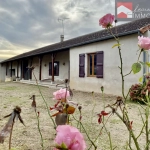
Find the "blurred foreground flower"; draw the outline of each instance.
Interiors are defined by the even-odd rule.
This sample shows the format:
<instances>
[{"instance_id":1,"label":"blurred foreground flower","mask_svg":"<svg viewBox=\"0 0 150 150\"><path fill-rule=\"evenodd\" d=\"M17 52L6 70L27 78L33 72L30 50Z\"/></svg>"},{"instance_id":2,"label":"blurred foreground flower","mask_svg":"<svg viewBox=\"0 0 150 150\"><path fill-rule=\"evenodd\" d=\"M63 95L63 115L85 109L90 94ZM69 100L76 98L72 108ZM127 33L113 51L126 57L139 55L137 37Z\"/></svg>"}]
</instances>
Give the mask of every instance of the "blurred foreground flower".
<instances>
[{"instance_id":1,"label":"blurred foreground flower","mask_svg":"<svg viewBox=\"0 0 150 150\"><path fill-rule=\"evenodd\" d=\"M82 134L79 131L79 130L74 127L73 127L69 125L62 125L58 126L56 130L57 132L56 138L55 139L56 144L57 142L56 148L59 150L63 150L61 149L68 150L84 150L86 149L86 145Z\"/></svg>"},{"instance_id":2,"label":"blurred foreground flower","mask_svg":"<svg viewBox=\"0 0 150 150\"><path fill-rule=\"evenodd\" d=\"M69 91L65 89L61 89L53 93L55 99L58 100L63 100L70 96Z\"/></svg>"},{"instance_id":3,"label":"blurred foreground flower","mask_svg":"<svg viewBox=\"0 0 150 150\"><path fill-rule=\"evenodd\" d=\"M149 37L145 37L141 36L143 37L138 36L138 41L139 39L138 44L139 45L141 49L148 50L150 49L150 38Z\"/></svg>"},{"instance_id":4,"label":"blurred foreground flower","mask_svg":"<svg viewBox=\"0 0 150 150\"><path fill-rule=\"evenodd\" d=\"M99 21L99 25L103 27L104 28L106 28L111 27L113 22L115 18L114 15L110 14L106 14L106 15L102 17Z\"/></svg>"}]
</instances>

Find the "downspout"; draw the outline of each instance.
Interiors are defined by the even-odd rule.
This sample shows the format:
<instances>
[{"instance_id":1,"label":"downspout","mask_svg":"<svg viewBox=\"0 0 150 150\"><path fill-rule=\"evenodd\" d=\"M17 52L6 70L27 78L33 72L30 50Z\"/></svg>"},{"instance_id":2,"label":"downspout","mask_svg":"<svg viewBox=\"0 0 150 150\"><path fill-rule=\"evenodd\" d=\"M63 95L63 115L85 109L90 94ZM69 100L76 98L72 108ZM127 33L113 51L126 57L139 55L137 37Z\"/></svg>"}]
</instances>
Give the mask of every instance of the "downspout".
<instances>
[{"instance_id":1,"label":"downspout","mask_svg":"<svg viewBox=\"0 0 150 150\"><path fill-rule=\"evenodd\" d=\"M146 65L143 66L143 85L146 81L145 75L146 73ZM147 52L143 51L143 59L144 65L146 63L146 53ZM139 29L138 34L140 36L142 36L142 34Z\"/></svg>"},{"instance_id":2,"label":"downspout","mask_svg":"<svg viewBox=\"0 0 150 150\"><path fill-rule=\"evenodd\" d=\"M145 64L144 66L143 69L143 83L147 82L146 81L145 75L146 73L146 65ZM147 52L143 51L143 60L144 64L147 63L146 62L146 53Z\"/></svg>"}]
</instances>

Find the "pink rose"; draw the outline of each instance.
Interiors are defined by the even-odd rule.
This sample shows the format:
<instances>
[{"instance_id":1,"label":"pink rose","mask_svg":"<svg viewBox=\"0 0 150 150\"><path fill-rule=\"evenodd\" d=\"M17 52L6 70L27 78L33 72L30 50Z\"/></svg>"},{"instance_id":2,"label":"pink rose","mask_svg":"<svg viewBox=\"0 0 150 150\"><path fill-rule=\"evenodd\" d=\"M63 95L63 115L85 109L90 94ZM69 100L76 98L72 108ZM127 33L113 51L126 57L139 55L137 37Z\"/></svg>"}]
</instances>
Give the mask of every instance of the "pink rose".
<instances>
[{"instance_id":1,"label":"pink rose","mask_svg":"<svg viewBox=\"0 0 150 150\"><path fill-rule=\"evenodd\" d=\"M145 37L141 36L143 37L138 36L138 41L139 39L138 44L140 47L141 48L145 50L149 50L150 48L150 38L149 37Z\"/></svg>"},{"instance_id":2,"label":"pink rose","mask_svg":"<svg viewBox=\"0 0 150 150\"><path fill-rule=\"evenodd\" d=\"M57 100L61 100L66 98L70 96L69 91L66 92L66 89L61 89L53 93L55 99Z\"/></svg>"},{"instance_id":3,"label":"pink rose","mask_svg":"<svg viewBox=\"0 0 150 150\"><path fill-rule=\"evenodd\" d=\"M60 145L61 147L62 143L64 143L67 149L72 150L84 150L86 149L86 145L82 134L79 131L79 130L72 126L68 125L59 125L56 130L57 132L56 139L55 137L55 141L59 147ZM57 146L56 147L57 149Z\"/></svg>"},{"instance_id":4,"label":"pink rose","mask_svg":"<svg viewBox=\"0 0 150 150\"><path fill-rule=\"evenodd\" d=\"M111 26L112 26L112 24L115 18L114 15L110 14L106 14L106 15L102 17L99 21L99 26L100 24L103 28L107 28Z\"/></svg>"}]
</instances>

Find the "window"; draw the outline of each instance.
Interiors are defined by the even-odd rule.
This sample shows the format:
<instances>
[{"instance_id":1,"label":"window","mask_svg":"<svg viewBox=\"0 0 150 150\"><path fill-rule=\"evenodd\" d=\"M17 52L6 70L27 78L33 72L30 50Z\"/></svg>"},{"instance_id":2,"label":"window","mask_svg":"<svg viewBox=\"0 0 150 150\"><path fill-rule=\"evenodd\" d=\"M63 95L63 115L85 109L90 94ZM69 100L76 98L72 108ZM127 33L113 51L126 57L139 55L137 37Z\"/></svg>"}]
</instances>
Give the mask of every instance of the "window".
<instances>
[{"instance_id":1,"label":"window","mask_svg":"<svg viewBox=\"0 0 150 150\"><path fill-rule=\"evenodd\" d=\"M103 51L97 51L99 52L87 54L87 75L88 77L92 77L103 78L103 58L104 54ZM85 77L85 54L79 54L79 77Z\"/></svg>"},{"instance_id":2,"label":"window","mask_svg":"<svg viewBox=\"0 0 150 150\"><path fill-rule=\"evenodd\" d=\"M60 62L56 61L54 63L54 76L59 76L59 63ZM49 75L52 75L52 62L50 62L49 65Z\"/></svg>"},{"instance_id":3,"label":"window","mask_svg":"<svg viewBox=\"0 0 150 150\"><path fill-rule=\"evenodd\" d=\"M93 54L88 54L88 76L96 76L96 69L97 65L96 64L97 60L96 53L91 53Z\"/></svg>"}]
</instances>

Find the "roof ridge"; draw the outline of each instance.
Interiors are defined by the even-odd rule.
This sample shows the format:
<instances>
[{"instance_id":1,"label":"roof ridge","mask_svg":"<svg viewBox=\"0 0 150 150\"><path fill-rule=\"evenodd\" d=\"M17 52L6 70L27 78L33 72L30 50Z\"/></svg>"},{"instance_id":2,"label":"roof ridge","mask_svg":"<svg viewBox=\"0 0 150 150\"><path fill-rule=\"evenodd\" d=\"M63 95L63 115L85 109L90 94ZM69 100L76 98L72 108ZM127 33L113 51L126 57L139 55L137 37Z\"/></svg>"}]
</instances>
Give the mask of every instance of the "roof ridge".
<instances>
[{"instance_id":1,"label":"roof ridge","mask_svg":"<svg viewBox=\"0 0 150 150\"><path fill-rule=\"evenodd\" d=\"M0 63L7 62L13 60L19 59L31 56L39 55L41 54L48 53L59 50L69 49L69 48L85 44L95 42L106 39L112 38L111 34L105 29L104 29L102 30L101 30L94 32L83 35L69 39L62 42L59 42L55 43L45 46L29 51L13 57L3 61ZM149 25L150 23L150 19L149 17L147 18L143 18L135 20L131 22L129 22L112 27L112 31L115 35L116 33L116 29L119 36L127 35L128 34L132 34L136 32L143 27Z\"/></svg>"}]
</instances>

